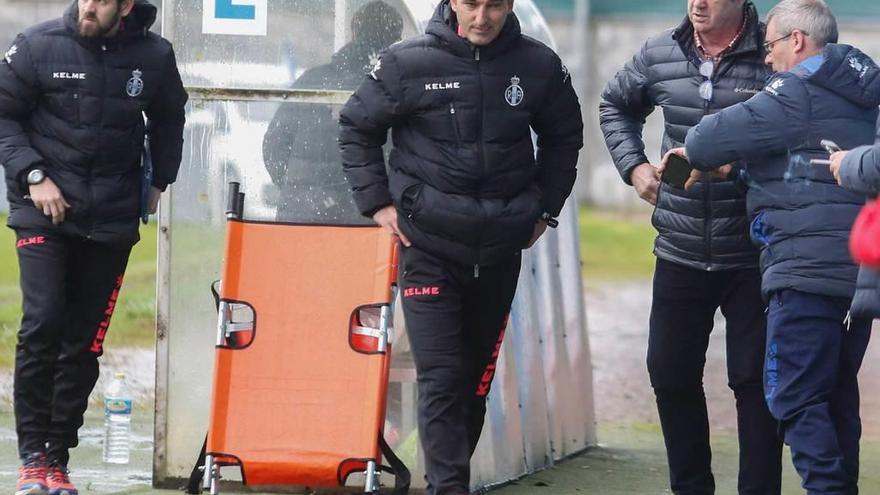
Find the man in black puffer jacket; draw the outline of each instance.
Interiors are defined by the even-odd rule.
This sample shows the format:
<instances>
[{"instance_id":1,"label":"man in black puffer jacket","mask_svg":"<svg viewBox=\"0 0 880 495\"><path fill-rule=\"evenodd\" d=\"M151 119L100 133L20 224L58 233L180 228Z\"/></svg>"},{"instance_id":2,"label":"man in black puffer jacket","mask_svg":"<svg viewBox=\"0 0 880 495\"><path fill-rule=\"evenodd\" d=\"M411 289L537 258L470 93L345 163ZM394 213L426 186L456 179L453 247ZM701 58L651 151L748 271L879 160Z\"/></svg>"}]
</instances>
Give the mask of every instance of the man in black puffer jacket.
<instances>
[{"instance_id":1,"label":"man in black puffer jacket","mask_svg":"<svg viewBox=\"0 0 880 495\"><path fill-rule=\"evenodd\" d=\"M76 446L88 397L98 377L98 360L131 249L138 239L138 220L141 210L155 210L161 191L176 178L181 157L185 94L170 43L148 30L156 18L157 9L144 0L74 1L62 18L33 26L16 38L0 65L0 162L4 166L10 206L9 226L16 231L23 297L23 314L16 352L14 395L19 450L24 462L19 489L20 493L76 493L67 478L68 449ZM141 158L147 129L151 139L153 172L149 204L143 204Z\"/></svg>"},{"instance_id":2,"label":"man in black puffer jacket","mask_svg":"<svg viewBox=\"0 0 880 495\"><path fill-rule=\"evenodd\" d=\"M858 270L850 256L848 245L850 228L866 197L839 187L827 166L809 164L811 159L828 157L820 142L826 138L847 149L872 142L880 101L880 70L870 58L851 46L837 44L837 22L823 0L783 0L768 13L768 62L777 72L762 92L748 101L706 117L686 137L687 154L694 166L704 171L740 159L749 177L748 203L752 221L752 237L761 247L762 289L769 302L765 392L771 414L777 419L807 494L858 494L860 432L858 372L870 337L871 319L851 318L849 312Z\"/></svg>"},{"instance_id":3,"label":"man in black puffer jacket","mask_svg":"<svg viewBox=\"0 0 880 495\"><path fill-rule=\"evenodd\" d=\"M520 269L520 251L534 243L559 213L575 181L578 152L582 145L582 122L579 105L566 68L549 48L522 34L510 0L445 0L440 3L424 35L392 45L342 110L340 121L343 164L359 210L402 239L400 279L403 308L418 375L419 391L419 427L430 494L461 495L469 493L469 461L482 429L488 393ZM381 148L391 127L394 145L387 175ZM537 133L537 159L530 132Z\"/></svg>"},{"instance_id":4,"label":"man in black puffer jacket","mask_svg":"<svg viewBox=\"0 0 880 495\"><path fill-rule=\"evenodd\" d=\"M716 488L711 468L708 417L702 379L709 339L719 307L727 322L727 363L729 383L736 400L740 457L738 486L740 494L778 494L781 489L781 442L762 395L762 367L766 333L765 306L761 298L757 251L749 241L744 192L733 179L706 176L688 191L661 182L657 169L647 158L641 132L646 118L658 105L662 108L665 124L662 152L681 145L689 128L704 116L746 100L760 91L770 71L763 61L763 27L751 2L740 0L688 1L688 16L681 25L648 39L631 61L607 83L600 105L600 122L608 149L625 183L633 185L641 197L656 206L652 221L658 232L654 250L657 259L653 285L647 363L667 450L672 492L679 494L712 494Z\"/></svg>"}]
</instances>

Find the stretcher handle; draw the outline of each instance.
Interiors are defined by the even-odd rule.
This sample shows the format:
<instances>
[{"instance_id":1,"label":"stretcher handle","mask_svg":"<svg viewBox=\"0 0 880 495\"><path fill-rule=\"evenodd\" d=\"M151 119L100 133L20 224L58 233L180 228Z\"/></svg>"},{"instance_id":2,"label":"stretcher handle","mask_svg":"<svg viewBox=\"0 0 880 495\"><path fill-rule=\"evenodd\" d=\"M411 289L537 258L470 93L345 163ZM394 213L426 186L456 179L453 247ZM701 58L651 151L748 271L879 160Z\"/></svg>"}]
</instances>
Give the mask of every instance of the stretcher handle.
<instances>
[{"instance_id":1,"label":"stretcher handle","mask_svg":"<svg viewBox=\"0 0 880 495\"><path fill-rule=\"evenodd\" d=\"M230 182L227 199L226 216L229 219L241 219L241 212L243 205L243 193L240 192L240 183L236 182Z\"/></svg>"}]
</instances>

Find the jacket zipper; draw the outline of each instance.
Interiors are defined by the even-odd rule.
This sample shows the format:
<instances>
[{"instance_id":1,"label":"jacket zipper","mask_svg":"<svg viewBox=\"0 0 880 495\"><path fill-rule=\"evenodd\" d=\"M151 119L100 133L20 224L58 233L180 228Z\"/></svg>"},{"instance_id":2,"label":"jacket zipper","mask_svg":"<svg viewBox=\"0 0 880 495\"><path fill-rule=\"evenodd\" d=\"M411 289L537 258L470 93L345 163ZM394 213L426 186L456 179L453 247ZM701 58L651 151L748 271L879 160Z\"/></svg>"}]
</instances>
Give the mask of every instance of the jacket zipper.
<instances>
[{"instance_id":1,"label":"jacket zipper","mask_svg":"<svg viewBox=\"0 0 880 495\"><path fill-rule=\"evenodd\" d=\"M76 126L78 127L81 125L81 121L79 103L79 92L74 92L72 96L73 100L74 112L74 117Z\"/></svg>"},{"instance_id":2,"label":"jacket zipper","mask_svg":"<svg viewBox=\"0 0 880 495\"><path fill-rule=\"evenodd\" d=\"M484 139L483 135L484 117L484 98L482 84L482 79L480 61L480 47L475 47L474 55L478 77L479 97L479 129L478 133L479 147L479 155L481 172L480 176L482 180L486 173ZM477 263L474 267L474 279L479 278L479 262L481 259L481 255L479 246L481 246L481 239L478 239L478 252Z\"/></svg>"},{"instance_id":3,"label":"jacket zipper","mask_svg":"<svg viewBox=\"0 0 880 495\"><path fill-rule=\"evenodd\" d=\"M89 231L86 237L90 239L94 236L95 222L96 197L94 183L94 170L90 168L90 178L91 206L89 213L90 222L89 223ZM97 139L97 150L102 149L103 118L104 112L104 99L99 99L101 107L99 113ZM100 52L102 72L101 77L102 85L98 94L104 94L104 89L106 69L106 63L105 54L107 50L106 44L101 44L101 54Z\"/></svg>"},{"instance_id":4,"label":"jacket zipper","mask_svg":"<svg viewBox=\"0 0 880 495\"><path fill-rule=\"evenodd\" d=\"M457 150L462 146L460 130L456 114L456 111L454 102L450 102L449 107L450 118L452 123Z\"/></svg>"},{"instance_id":5,"label":"jacket zipper","mask_svg":"<svg viewBox=\"0 0 880 495\"><path fill-rule=\"evenodd\" d=\"M704 239L706 247L707 263L707 271L713 271L712 235L713 209L712 201L713 195L713 183L712 178L704 177L703 181L704 185L704 199L706 202L706 215L704 229ZM704 100L704 116L709 114L709 109L711 102L708 100ZM715 80L714 72L709 78L709 82L714 86ZM716 73L718 68L716 67Z\"/></svg>"}]
</instances>

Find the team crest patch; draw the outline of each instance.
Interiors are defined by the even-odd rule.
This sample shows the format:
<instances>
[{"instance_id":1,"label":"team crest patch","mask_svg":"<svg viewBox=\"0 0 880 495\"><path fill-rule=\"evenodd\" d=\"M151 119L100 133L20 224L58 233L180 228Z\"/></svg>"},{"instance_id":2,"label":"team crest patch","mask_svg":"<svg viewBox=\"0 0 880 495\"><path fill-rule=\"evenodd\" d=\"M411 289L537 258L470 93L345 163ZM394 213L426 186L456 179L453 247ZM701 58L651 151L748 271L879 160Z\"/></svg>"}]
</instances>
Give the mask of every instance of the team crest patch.
<instances>
[{"instance_id":1,"label":"team crest patch","mask_svg":"<svg viewBox=\"0 0 880 495\"><path fill-rule=\"evenodd\" d=\"M11 57L15 55L17 53L18 49L17 50L17 45L13 44L8 50L5 54L4 58L7 64L11 64Z\"/></svg>"},{"instance_id":2,"label":"team crest patch","mask_svg":"<svg viewBox=\"0 0 880 495\"><path fill-rule=\"evenodd\" d=\"M139 96L142 92L144 87L144 82L141 77L142 71L136 68L132 73L132 77L127 81L126 86L126 93L131 97L135 97Z\"/></svg>"},{"instance_id":3,"label":"team crest patch","mask_svg":"<svg viewBox=\"0 0 880 495\"><path fill-rule=\"evenodd\" d=\"M523 87L519 86L520 78L515 75L510 80L512 84L506 88L505 95L505 99L510 106L516 107L524 100L524 92Z\"/></svg>"}]
</instances>

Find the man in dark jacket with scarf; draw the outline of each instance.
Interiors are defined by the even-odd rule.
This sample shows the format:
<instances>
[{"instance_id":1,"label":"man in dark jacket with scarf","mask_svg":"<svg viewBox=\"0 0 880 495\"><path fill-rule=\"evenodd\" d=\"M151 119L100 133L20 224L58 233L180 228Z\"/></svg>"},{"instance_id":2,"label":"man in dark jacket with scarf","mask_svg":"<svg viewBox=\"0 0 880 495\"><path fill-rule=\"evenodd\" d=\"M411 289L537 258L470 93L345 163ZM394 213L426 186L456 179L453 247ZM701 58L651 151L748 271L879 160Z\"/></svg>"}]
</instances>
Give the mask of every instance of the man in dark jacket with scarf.
<instances>
[{"instance_id":1,"label":"man in dark jacket with scarf","mask_svg":"<svg viewBox=\"0 0 880 495\"><path fill-rule=\"evenodd\" d=\"M853 47L837 44L837 21L823 0L782 0L768 15L766 62L777 72L761 93L744 102L707 117L689 131L686 141L687 154L693 166L704 171L734 161L742 162L749 177L748 203L752 221L752 238L761 246L762 290L769 303L764 392L772 415L777 419L807 493L813 494L852 494L858 492L860 422L857 374L870 336L870 320L848 315L858 272L848 250L849 229L864 201L864 196L838 187L828 167L809 164L812 158L828 158L820 140L828 139L847 149L872 142L880 101L880 70L871 59Z\"/></svg>"},{"instance_id":2,"label":"man in dark jacket with scarf","mask_svg":"<svg viewBox=\"0 0 880 495\"><path fill-rule=\"evenodd\" d=\"M649 38L631 61L608 82L600 104L600 123L608 149L625 183L633 185L641 198L656 206L652 221L658 232L654 249L657 261L654 275L647 362L666 447L672 491L677 494L713 494L715 489L709 440L709 424L703 384L703 371L716 311L720 309L727 322L727 362L729 385L735 395L740 453L738 488L741 495L781 493L781 441L763 398L761 382L766 323L760 289L757 252L749 241L744 192L733 179L706 176L689 191L661 182L658 168L648 160L641 132L646 118L657 106L662 107L665 124L662 153L683 143L687 130L704 116L746 100L761 90L770 70L763 64L763 27L751 2L740 0L687 0L688 16L678 27Z\"/></svg>"},{"instance_id":3,"label":"man in dark jacket with scarf","mask_svg":"<svg viewBox=\"0 0 880 495\"><path fill-rule=\"evenodd\" d=\"M15 230L23 299L23 315L16 348L14 402L19 449L23 463L16 494L74 495L76 491L67 476L68 450L76 446L89 395L98 378L98 363L132 245L137 242L140 210L155 211L160 192L176 179L181 156L185 95L170 43L149 31L158 10L144 0L75 0L62 18L36 25L17 37L0 64L0 162L4 167L10 207L9 226ZM153 170L150 194L141 199L142 177L141 161L145 131L151 136Z\"/></svg>"},{"instance_id":4,"label":"man in dark jacket with scarf","mask_svg":"<svg viewBox=\"0 0 880 495\"><path fill-rule=\"evenodd\" d=\"M575 181L578 152L582 145L582 122L579 105L566 68L549 48L521 34L519 22L512 12L513 0L445 0L440 2L424 35L392 45L342 110L340 121L343 164L360 212L400 237L402 243L400 281L403 309L418 376L419 396L419 432L425 457L429 494L462 495L469 493L469 460L477 444L483 424L488 393L520 269L520 251L532 245L556 219ZM394 144L387 173L381 148L391 127ZM532 129L537 135L537 157L532 143Z\"/></svg>"}]
</instances>

